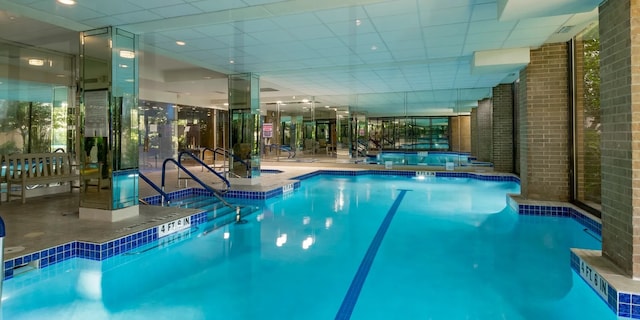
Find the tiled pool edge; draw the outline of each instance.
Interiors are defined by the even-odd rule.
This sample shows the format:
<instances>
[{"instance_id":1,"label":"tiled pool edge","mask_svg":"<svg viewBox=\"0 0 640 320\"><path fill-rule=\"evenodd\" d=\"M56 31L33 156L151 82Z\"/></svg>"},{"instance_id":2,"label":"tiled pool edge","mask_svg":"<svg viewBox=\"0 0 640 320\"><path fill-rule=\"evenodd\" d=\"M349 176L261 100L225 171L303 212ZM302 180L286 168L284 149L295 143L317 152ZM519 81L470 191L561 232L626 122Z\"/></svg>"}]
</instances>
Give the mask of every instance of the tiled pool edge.
<instances>
[{"instance_id":1,"label":"tiled pool edge","mask_svg":"<svg viewBox=\"0 0 640 320\"><path fill-rule=\"evenodd\" d=\"M603 276L598 273L593 266L576 254L576 249L572 249L570 253L570 266L589 286L608 306L617 316L632 319L640 319L640 290L636 292L632 292L619 290L608 281L606 280L607 276ZM508 196L508 204L520 214L525 215L560 217L565 217L573 219L601 238L602 234L601 229L601 220L568 203L555 203L551 205L518 203L514 196ZM599 252L599 250L592 250Z\"/></svg>"},{"instance_id":2,"label":"tiled pool edge","mask_svg":"<svg viewBox=\"0 0 640 320\"><path fill-rule=\"evenodd\" d=\"M132 250L152 242L158 240L158 225L144 230L120 237L116 239L102 243L97 243L82 241L73 241L4 261L4 280L10 279L14 277L16 271L23 267L40 269L74 258L81 258L92 260L101 261ZM200 212L189 216L192 228L206 221L206 213Z\"/></svg>"}]
</instances>

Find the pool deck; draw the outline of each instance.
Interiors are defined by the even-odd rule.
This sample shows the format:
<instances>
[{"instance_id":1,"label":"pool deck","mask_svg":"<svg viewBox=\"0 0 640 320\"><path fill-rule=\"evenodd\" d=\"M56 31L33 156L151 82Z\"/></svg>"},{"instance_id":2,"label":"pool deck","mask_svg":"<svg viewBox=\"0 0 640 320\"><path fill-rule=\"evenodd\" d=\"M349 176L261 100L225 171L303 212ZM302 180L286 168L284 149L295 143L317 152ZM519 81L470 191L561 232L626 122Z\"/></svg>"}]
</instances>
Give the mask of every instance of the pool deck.
<instances>
[{"instance_id":1,"label":"pool deck","mask_svg":"<svg viewBox=\"0 0 640 320\"><path fill-rule=\"evenodd\" d=\"M6 236L4 242L4 261L74 241L102 243L157 226L169 221L197 213L200 210L143 205L139 205L139 216L116 222L105 222L79 219L80 192L75 188L74 191L44 195L28 198L24 205L17 199L9 203L3 201L0 206L0 215L6 224ZM385 170L385 166L341 161L323 162L317 161L284 161L276 162L261 162L261 170L278 170L282 173L265 174L254 184L232 184L232 190L253 191L268 191L289 184L295 177L320 170ZM627 276L621 275L621 271L597 251L581 250L573 250L583 260L588 263L618 290L636 292L640 285L640 281L634 280ZM167 192L178 190L185 186L178 186L177 171L168 171L166 179L169 183L164 187ZM139 187L139 197L143 198L158 194L141 179ZM442 171L442 168L407 166L394 166L392 170L429 171ZM161 179L159 170L141 171L153 181L159 184ZM456 171L491 173L491 168L457 168ZM191 169L200 178L211 180L211 174L196 168ZM190 182L188 187L196 187L196 183ZM104 195L108 195L108 190L103 190ZM90 189L86 192L97 192Z\"/></svg>"}]
</instances>

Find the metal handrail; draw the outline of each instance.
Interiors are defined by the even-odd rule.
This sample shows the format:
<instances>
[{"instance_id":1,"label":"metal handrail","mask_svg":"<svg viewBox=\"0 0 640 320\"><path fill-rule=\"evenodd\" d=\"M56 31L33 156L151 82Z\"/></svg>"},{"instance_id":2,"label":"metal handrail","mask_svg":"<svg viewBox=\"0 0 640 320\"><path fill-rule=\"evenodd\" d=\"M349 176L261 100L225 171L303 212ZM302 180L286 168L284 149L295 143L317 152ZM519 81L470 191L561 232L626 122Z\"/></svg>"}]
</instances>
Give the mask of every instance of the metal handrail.
<instances>
[{"instance_id":1,"label":"metal handrail","mask_svg":"<svg viewBox=\"0 0 640 320\"><path fill-rule=\"evenodd\" d=\"M178 158L178 164L182 165L181 164L181 160L183 155L187 155L189 156L204 167L207 167L207 169L218 177L225 183L227 187L222 193L226 193L230 188L230 182L223 176L218 173L218 172L211 168L199 158L192 153L187 151L183 151L179 153ZM192 173L185 169L184 169L187 173ZM193 179L197 181L197 177Z\"/></svg>"},{"instance_id":2,"label":"metal handrail","mask_svg":"<svg viewBox=\"0 0 640 320\"><path fill-rule=\"evenodd\" d=\"M194 181L198 183L208 191L214 196L220 200L223 204L229 207L234 207L238 208L242 206L235 206L230 204L221 197L218 193L226 193L230 188L230 183L216 172L213 172L224 180L228 188L222 192L211 187L202 181L187 169L183 166L179 162L172 158L168 158L164 160L162 169L161 186L163 191L165 187L165 170L167 162L172 162L180 169L181 169L191 177Z\"/></svg>"},{"instance_id":3,"label":"metal handrail","mask_svg":"<svg viewBox=\"0 0 640 320\"><path fill-rule=\"evenodd\" d=\"M170 203L169 195L165 192L163 190L150 180L150 179L140 172L139 173L139 177L149 185L156 191L161 194L161 206L164 206L165 200L166 198L166 202L168 206ZM163 172L163 177L164 175L164 170Z\"/></svg>"},{"instance_id":4,"label":"metal handrail","mask_svg":"<svg viewBox=\"0 0 640 320\"><path fill-rule=\"evenodd\" d=\"M213 149L206 147L204 147L202 151L202 155L204 159L204 157L205 151L209 150L209 151L213 152L214 158L214 163L216 160L216 155L221 155L227 157L231 156L230 157L235 161L239 162L245 166L246 168L247 173L247 177L250 176L251 167L249 163L246 162L234 154L230 152L230 151L220 147L215 148L217 149Z\"/></svg>"}]
</instances>

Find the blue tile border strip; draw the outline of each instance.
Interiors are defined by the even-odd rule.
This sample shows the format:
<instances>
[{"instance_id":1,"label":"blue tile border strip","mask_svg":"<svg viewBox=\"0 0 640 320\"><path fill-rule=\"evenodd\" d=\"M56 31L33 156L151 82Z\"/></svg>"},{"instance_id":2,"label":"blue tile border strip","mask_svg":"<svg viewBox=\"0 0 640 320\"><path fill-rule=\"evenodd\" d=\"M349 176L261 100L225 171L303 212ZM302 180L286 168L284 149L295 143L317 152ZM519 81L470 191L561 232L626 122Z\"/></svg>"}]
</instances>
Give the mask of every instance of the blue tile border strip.
<instances>
[{"instance_id":1,"label":"blue tile border strip","mask_svg":"<svg viewBox=\"0 0 640 320\"><path fill-rule=\"evenodd\" d=\"M74 241L8 260L4 261L4 280L13 278L15 269L27 266L32 266L38 268L43 268L73 258L82 258L92 260L101 261L158 240L157 226L156 226L100 244L96 243L81 241ZM206 212L201 212L190 216L192 228L206 221Z\"/></svg>"},{"instance_id":2,"label":"blue tile border strip","mask_svg":"<svg viewBox=\"0 0 640 320\"><path fill-rule=\"evenodd\" d=\"M371 266L388 228L391 223L394 216L407 191L410 191L400 189L400 193L392 205L378 229L357 271L345 296L335 319L350 319L352 312L354 308Z\"/></svg>"}]
</instances>

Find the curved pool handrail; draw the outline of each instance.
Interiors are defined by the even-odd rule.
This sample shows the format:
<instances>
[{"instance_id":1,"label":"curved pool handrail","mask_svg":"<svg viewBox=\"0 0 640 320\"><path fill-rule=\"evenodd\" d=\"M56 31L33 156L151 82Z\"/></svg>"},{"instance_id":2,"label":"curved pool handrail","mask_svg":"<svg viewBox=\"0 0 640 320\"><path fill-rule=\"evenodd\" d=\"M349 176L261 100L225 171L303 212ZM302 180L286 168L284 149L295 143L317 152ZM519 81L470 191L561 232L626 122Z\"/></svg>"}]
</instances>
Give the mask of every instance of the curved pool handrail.
<instances>
[{"instance_id":1,"label":"curved pool handrail","mask_svg":"<svg viewBox=\"0 0 640 320\"><path fill-rule=\"evenodd\" d=\"M138 172L139 177L149 185L156 191L161 195L161 206L164 206L165 200L166 198L166 202L169 206L170 200L168 194L165 192L158 186L150 180L150 179L140 172Z\"/></svg>"},{"instance_id":2,"label":"curved pool handrail","mask_svg":"<svg viewBox=\"0 0 640 320\"><path fill-rule=\"evenodd\" d=\"M220 190L214 189L209 186L198 178L190 171L181 164L181 161L177 161L172 158L165 159L163 163L162 170L162 176L161 187L163 190L165 185L166 169L166 165L168 162L172 162L178 166L178 168L185 172L187 174L195 181L201 185L206 189L216 194L223 194L227 192L230 188L230 182L223 176L211 168L207 166L204 162L191 153L186 151L182 151L178 156L179 160L185 154L187 154L195 160L202 165L207 167L209 171L216 175L218 177L224 182L226 186L226 190Z\"/></svg>"},{"instance_id":3,"label":"curved pool handrail","mask_svg":"<svg viewBox=\"0 0 640 320\"><path fill-rule=\"evenodd\" d=\"M202 152L204 158L204 152L208 150L213 152L214 154L214 161L215 159L216 154L218 154L224 156L230 156L235 160L233 161L239 162L245 166L248 172L249 170L250 172L250 164L246 162L242 159L236 155L230 152L230 151L220 147L213 149L206 147L205 147Z\"/></svg>"}]
</instances>

